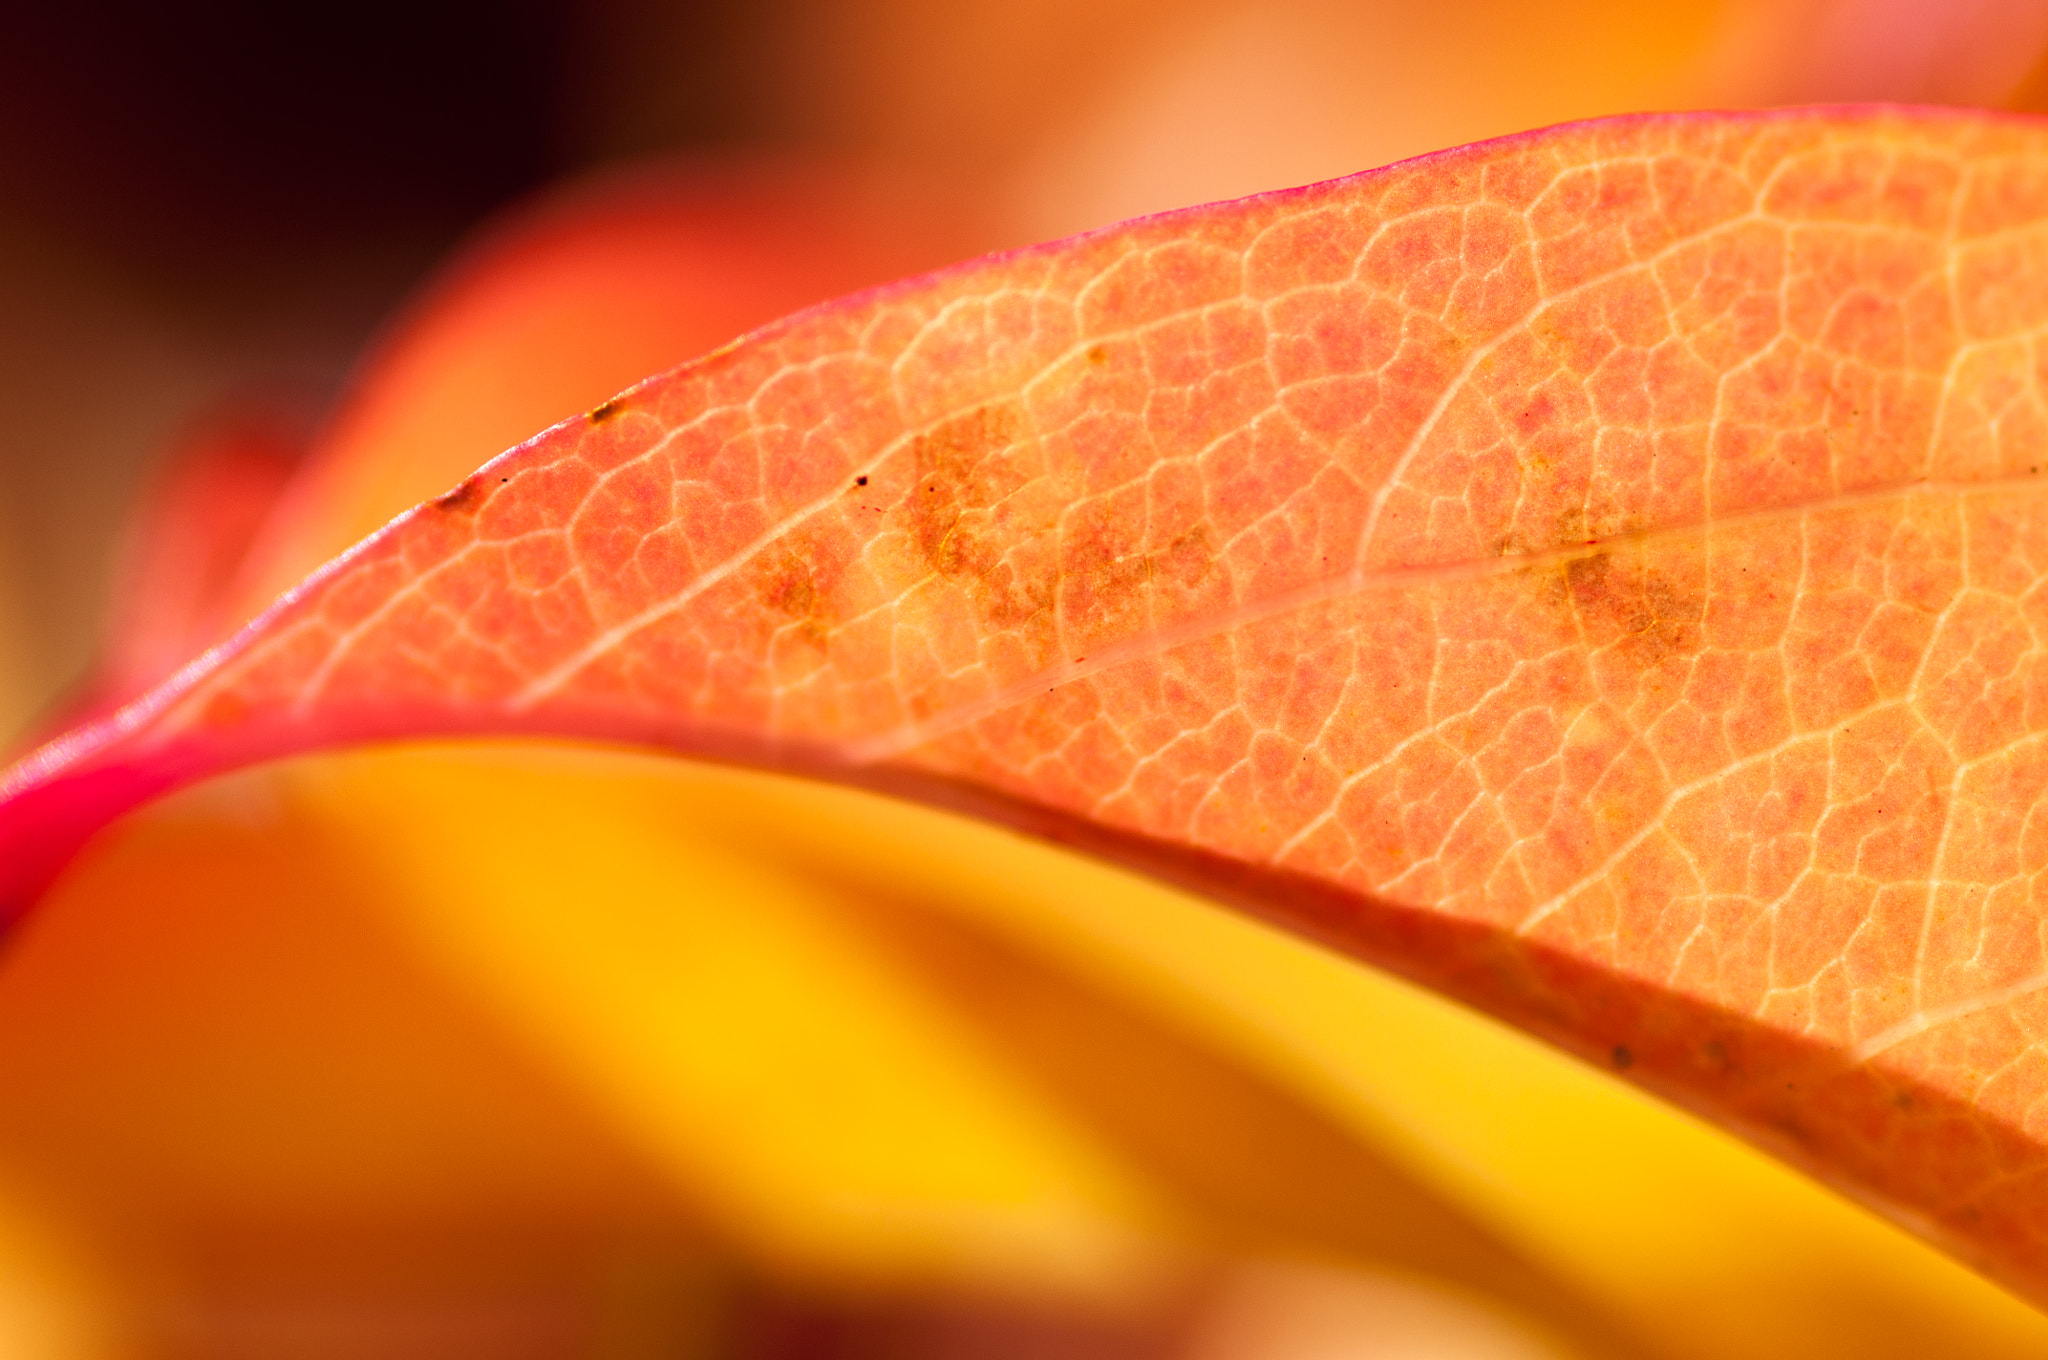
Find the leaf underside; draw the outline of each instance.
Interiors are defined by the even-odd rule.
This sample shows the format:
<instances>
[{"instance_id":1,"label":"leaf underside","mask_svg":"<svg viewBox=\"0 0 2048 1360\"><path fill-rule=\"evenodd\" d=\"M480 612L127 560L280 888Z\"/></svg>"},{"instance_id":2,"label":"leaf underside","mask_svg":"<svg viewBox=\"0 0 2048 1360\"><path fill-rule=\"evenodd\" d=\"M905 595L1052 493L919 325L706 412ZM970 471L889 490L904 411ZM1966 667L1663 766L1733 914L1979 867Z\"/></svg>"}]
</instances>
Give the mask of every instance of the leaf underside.
<instances>
[{"instance_id":1,"label":"leaf underside","mask_svg":"<svg viewBox=\"0 0 2048 1360\"><path fill-rule=\"evenodd\" d=\"M980 810L1177 878L1474 1002L1734 1127L1905 1218L2036 1298L2048 1297L2048 939L2035 883L2048 880L2048 406L2048 128L2029 120L1942 112L1827 110L1787 114L1630 117L1527 134L1311 187L1162 216L978 262L810 310L645 384L511 451L326 567L232 641L125 711L36 751L0 782L0 898L23 910L95 826L172 785L285 752L405 735L520 731L629 742L827 776Z\"/></svg>"}]
</instances>

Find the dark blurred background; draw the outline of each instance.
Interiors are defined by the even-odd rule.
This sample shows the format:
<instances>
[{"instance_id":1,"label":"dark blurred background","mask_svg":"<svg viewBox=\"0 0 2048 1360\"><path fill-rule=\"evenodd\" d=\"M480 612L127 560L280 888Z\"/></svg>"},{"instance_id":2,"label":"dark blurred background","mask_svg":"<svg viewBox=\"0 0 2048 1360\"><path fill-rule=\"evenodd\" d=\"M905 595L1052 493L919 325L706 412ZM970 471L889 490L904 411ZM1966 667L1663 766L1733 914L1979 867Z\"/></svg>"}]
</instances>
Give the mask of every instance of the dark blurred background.
<instances>
[{"instance_id":1,"label":"dark blurred background","mask_svg":"<svg viewBox=\"0 0 2048 1360\"><path fill-rule=\"evenodd\" d=\"M0 9L0 554L0 571L12 588L0 621L0 689L10 710L39 702L84 663L98 615L111 539L149 454L211 397L244 384L282 382L325 398L365 338L437 256L490 209L569 169L656 143L686 147L732 139L741 129L736 90L745 66L740 6L699 3L645 7L636 0L363 0L11 3ZM632 58L655 27L671 28L658 107L634 104Z\"/></svg>"}]
</instances>

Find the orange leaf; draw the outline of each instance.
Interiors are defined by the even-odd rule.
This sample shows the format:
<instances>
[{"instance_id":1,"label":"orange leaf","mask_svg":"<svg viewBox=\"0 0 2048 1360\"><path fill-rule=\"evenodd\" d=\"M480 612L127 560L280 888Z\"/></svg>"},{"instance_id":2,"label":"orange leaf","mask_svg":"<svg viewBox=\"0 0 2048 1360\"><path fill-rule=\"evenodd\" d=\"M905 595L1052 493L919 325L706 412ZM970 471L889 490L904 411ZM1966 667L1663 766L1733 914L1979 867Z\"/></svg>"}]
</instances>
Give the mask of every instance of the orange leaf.
<instances>
[{"instance_id":1,"label":"orange leaf","mask_svg":"<svg viewBox=\"0 0 2048 1360\"><path fill-rule=\"evenodd\" d=\"M2048 956L2032 886L2048 858L2031 813L2048 791L2048 682L2039 643L2048 515L2035 484L2048 439L2037 345L2048 316L2048 130L1982 114L1842 111L1610 119L1485 144L1318 186L1169 215L987 260L809 311L641 386L517 448L327 566L238 638L115 718L37 751L0 784L0 897L24 905L94 825L175 782L294 750L404 734L525 731L626 741L792 769L975 808L1196 885L1481 1005L1741 1130L1935 1234L2038 1297L2048 1292L2048 1138L2033 1111L2048 1085Z\"/></svg>"}]
</instances>

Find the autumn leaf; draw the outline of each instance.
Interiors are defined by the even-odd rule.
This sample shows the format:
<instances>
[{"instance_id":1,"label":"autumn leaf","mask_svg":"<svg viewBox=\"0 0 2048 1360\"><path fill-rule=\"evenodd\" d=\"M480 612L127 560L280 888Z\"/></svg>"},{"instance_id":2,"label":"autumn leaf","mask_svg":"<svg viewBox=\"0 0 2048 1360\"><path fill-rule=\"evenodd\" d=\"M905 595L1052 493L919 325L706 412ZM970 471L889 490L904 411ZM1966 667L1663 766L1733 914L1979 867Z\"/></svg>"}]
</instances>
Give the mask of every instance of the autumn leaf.
<instances>
[{"instance_id":1,"label":"autumn leaf","mask_svg":"<svg viewBox=\"0 0 2048 1360\"><path fill-rule=\"evenodd\" d=\"M2048 1078L2031 1035L2048 990L2031 882L2048 858L2030 816L2048 780L2034 620L2048 529L2031 485L2047 447L2034 345L2048 313L2048 141L2034 122L1980 115L1844 110L1614 119L1493 142L1326 184L1148 219L818 307L645 384L513 450L316 573L249 629L119 715L34 752L0 785L0 895L24 907L93 827L164 788L235 765L323 745L429 732L532 732L633 742L820 775L973 808L1195 885L1498 1013L1743 1132L1915 1224L2038 1298L2048 1286L2048 1161L2032 1111Z\"/></svg>"}]
</instances>

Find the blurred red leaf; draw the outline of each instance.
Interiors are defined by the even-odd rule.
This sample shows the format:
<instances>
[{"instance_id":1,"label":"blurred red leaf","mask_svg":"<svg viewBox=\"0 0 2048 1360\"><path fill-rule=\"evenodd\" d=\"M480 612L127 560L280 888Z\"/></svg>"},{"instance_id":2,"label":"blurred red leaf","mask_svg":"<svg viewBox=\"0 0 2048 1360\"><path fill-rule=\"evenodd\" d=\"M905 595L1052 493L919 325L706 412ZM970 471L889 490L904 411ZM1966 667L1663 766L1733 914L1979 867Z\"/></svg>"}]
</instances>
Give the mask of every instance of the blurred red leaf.
<instances>
[{"instance_id":1,"label":"blurred red leaf","mask_svg":"<svg viewBox=\"0 0 2048 1360\"><path fill-rule=\"evenodd\" d=\"M99 689L88 701L93 708L125 701L162 680L211 642L219 641L240 620L230 616L231 591L247 553L292 476L308 438L311 416L300 404L280 394L235 399L199 422L171 448L130 532L115 593L118 609L107 630L108 646L100 662Z\"/></svg>"}]
</instances>

